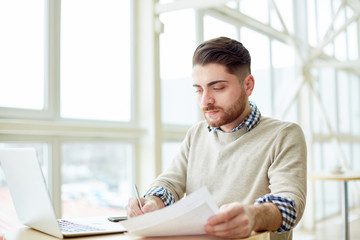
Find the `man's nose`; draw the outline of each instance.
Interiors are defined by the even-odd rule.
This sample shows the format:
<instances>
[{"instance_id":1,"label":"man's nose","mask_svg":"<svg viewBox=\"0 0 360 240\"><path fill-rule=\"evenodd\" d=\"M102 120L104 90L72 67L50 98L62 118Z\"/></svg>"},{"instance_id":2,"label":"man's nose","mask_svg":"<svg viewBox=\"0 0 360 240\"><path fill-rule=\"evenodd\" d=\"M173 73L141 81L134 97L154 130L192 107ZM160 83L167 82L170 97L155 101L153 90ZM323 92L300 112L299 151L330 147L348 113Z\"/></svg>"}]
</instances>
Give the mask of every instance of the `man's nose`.
<instances>
[{"instance_id":1,"label":"man's nose","mask_svg":"<svg viewBox=\"0 0 360 240\"><path fill-rule=\"evenodd\" d=\"M204 92L201 99L201 106L206 107L204 106L214 105L215 101L213 97L209 92L205 91Z\"/></svg>"}]
</instances>

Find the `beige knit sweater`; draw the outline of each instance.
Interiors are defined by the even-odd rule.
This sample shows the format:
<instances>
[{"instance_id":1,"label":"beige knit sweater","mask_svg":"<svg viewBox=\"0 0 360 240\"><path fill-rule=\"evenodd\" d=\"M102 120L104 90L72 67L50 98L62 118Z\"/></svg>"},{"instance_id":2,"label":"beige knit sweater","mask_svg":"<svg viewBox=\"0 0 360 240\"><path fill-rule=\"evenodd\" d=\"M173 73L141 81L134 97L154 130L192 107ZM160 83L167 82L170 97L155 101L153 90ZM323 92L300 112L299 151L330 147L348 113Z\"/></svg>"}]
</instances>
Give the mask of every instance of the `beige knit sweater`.
<instances>
[{"instance_id":1,"label":"beige knit sweater","mask_svg":"<svg viewBox=\"0 0 360 240\"><path fill-rule=\"evenodd\" d=\"M256 199L268 193L294 200L298 222L302 216L305 207L306 195L306 175L307 155L305 139L301 128L296 124L263 117L260 122L255 128L248 132L245 127L233 133L227 133L219 131L208 131L207 124L204 120L190 128L181 146L180 150L171 163L169 168L156 179L151 186L162 186L171 192L177 201L186 194L190 194L203 186L207 187L218 206L232 202L240 202L244 204L253 204ZM292 239L292 232L284 233L271 233L271 239Z\"/></svg>"}]
</instances>

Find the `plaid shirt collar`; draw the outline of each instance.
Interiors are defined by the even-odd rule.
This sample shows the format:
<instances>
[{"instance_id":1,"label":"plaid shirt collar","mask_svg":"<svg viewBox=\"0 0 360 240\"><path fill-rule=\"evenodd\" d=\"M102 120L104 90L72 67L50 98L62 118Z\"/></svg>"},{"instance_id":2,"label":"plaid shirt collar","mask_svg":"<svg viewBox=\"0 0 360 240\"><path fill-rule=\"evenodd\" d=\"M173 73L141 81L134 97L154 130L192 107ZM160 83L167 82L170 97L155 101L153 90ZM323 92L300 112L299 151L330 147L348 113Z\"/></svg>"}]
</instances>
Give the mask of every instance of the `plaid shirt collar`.
<instances>
[{"instance_id":1,"label":"plaid shirt collar","mask_svg":"<svg viewBox=\"0 0 360 240\"><path fill-rule=\"evenodd\" d=\"M250 113L238 126L231 130L231 132L234 132L246 126L247 130L248 131L249 131L255 128L260 121L261 115L261 114L255 103L249 101L250 105L250 107L252 110ZM212 127L208 126L209 133L210 132L213 130L222 131L220 127Z\"/></svg>"}]
</instances>

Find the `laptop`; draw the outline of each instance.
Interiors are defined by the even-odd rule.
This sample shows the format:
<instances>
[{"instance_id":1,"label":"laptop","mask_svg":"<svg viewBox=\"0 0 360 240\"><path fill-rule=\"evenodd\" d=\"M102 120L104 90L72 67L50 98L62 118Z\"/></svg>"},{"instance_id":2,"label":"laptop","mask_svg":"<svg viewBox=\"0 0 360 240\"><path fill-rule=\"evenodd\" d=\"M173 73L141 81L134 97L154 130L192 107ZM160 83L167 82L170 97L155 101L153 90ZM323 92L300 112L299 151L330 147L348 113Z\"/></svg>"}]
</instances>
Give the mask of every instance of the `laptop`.
<instances>
[{"instance_id":1,"label":"laptop","mask_svg":"<svg viewBox=\"0 0 360 240\"><path fill-rule=\"evenodd\" d=\"M61 220L57 219L51 201L41 169L37 158L35 149L27 148L8 148L4 149L0 149L0 164L3 170L19 220L25 225L42 232L60 238L86 236L113 233L121 233L127 230L119 223L112 222L108 221L106 217L82 218L69 220ZM67 228L62 230L62 224Z\"/></svg>"}]
</instances>

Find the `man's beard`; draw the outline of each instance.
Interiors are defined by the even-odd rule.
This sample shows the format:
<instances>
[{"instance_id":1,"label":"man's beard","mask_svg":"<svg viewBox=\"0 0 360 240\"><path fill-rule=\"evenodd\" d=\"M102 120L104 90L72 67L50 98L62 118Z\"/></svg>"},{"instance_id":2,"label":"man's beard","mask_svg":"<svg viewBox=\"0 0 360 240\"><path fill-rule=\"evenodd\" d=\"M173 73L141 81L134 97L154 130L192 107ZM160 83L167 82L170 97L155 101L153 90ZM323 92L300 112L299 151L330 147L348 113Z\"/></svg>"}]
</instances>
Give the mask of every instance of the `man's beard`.
<instances>
[{"instance_id":1,"label":"man's beard","mask_svg":"<svg viewBox=\"0 0 360 240\"><path fill-rule=\"evenodd\" d=\"M244 111L246 107L246 97L245 93L242 93L234 103L228 108L226 110L221 107L213 106L209 106L202 108L202 111L206 120L207 120L208 125L212 127L219 127L230 123L236 120ZM205 112L210 110L219 111L223 116L219 119L214 121L210 118L212 117L207 117Z\"/></svg>"}]
</instances>

